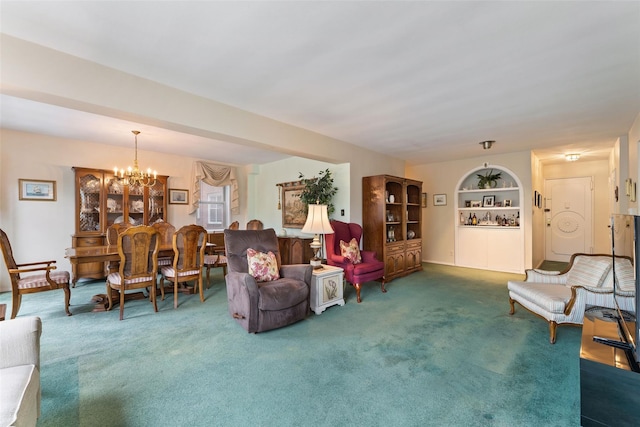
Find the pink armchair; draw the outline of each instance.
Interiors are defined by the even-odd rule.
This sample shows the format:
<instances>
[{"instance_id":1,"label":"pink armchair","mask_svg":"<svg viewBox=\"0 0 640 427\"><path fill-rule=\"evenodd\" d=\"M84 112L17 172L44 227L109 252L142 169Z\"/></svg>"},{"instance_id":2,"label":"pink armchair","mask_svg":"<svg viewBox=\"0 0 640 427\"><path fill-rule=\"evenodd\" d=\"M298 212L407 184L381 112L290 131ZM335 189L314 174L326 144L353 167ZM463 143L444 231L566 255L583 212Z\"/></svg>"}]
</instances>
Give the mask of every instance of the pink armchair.
<instances>
[{"instance_id":1,"label":"pink armchair","mask_svg":"<svg viewBox=\"0 0 640 427\"><path fill-rule=\"evenodd\" d=\"M349 223L333 220L330 222L335 234L325 234L327 264L343 268L346 281L353 285L356 290L357 298L357 303L361 302L360 290L363 283L376 280L381 282L381 291L386 294L384 272L384 263L376 258L376 253L371 251L360 251L362 259L361 263L355 264L341 255L340 242L341 240L348 244L354 237L359 245L362 235L362 228L359 224L353 223Z\"/></svg>"}]
</instances>

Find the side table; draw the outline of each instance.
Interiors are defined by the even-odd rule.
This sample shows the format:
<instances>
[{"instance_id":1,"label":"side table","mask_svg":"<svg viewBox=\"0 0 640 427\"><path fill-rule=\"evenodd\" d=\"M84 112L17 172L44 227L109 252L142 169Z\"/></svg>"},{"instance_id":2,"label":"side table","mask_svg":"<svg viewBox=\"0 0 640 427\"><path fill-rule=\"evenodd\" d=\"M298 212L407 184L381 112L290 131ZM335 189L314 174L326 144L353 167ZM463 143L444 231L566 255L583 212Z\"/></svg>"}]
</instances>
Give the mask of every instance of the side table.
<instances>
[{"instance_id":1,"label":"side table","mask_svg":"<svg viewBox=\"0 0 640 427\"><path fill-rule=\"evenodd\" d=\"M344 273L342 268L326 265L322 265L322 269L313 269L311 288L311 310L318 315L322 313L328 307L335 305L343 306L345 303L343 296L343 283Z\"/></svg>"}]
</instances>

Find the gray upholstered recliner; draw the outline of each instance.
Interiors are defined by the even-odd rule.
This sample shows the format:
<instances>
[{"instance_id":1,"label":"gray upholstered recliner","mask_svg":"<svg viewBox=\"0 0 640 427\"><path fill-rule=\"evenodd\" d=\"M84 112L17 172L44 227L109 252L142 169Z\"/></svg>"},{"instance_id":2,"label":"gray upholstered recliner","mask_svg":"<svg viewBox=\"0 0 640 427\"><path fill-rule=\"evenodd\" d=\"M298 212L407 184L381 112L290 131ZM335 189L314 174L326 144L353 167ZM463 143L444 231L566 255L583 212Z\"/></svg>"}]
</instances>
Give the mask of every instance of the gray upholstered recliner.
<instances>
[{"instance_id":1,"label":"gray upholstered recliner","mask_svg":"<svg viewBox=\"0 0 640 427\"><path fill-rule=\"evenodd\" d=\"M228 273L225 277L229 312L249 333L261 332L285 326L303 319L309 314L310 293L312 266L308 264L292 265L282 265L276 233L273 229L259 230L227 230L224 234ZM249 272L247 253L248 248L264 253L273 252L276 256L280 278L272 281L257 282Z\"/></svg>"}]
</instances>

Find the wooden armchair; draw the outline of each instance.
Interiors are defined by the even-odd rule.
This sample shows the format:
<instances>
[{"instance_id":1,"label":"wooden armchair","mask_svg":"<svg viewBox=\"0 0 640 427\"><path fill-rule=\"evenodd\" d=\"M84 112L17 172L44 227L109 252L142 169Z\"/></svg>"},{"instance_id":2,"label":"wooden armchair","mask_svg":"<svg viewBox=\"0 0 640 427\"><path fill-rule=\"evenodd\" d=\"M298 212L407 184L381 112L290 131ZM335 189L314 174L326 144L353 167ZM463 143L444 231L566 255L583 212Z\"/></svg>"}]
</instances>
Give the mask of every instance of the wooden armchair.
<instances>
[{"instance_id":1,"label":"wooden armchair","mask_svg":"<svg viewBox=\"0 0 640 427\"><path fill-rule=\"evenodd\" d=\"M150 298L154 311L158 312L156 300L157 258L159 243L158 232L151 226L136 226L128 228L118 236L117 245L120 259L118 272L110 273L107 277L106 284L108 300L107 310L111 310L113 306L113 290L119 292L120 314L120 320L123 320L125 297L125 292L132 289L149 288Z\"/></svg>"},{"instance_id":2,"label":"wooden armchair","mask_svg":"<svg viewBox=\"0 0 640 427\"><path fill-rule=\"evenodd\" d=\"M12 289L12 309L11 320L17 316L21 303L22 295L26 294L46 291L58 289L63 289L65 296L65 311L68 316L72 316L69 310L70 296L70 286L69 288L70 274L66 271L56 271L55 260L48 261L25 263L19 264L15 262L9 240L5 232L0 229L0 244L11 281ZM37 272L43 272L43 273L21 276L24 273L35 273Z\"/></svg>"}]
</instances>

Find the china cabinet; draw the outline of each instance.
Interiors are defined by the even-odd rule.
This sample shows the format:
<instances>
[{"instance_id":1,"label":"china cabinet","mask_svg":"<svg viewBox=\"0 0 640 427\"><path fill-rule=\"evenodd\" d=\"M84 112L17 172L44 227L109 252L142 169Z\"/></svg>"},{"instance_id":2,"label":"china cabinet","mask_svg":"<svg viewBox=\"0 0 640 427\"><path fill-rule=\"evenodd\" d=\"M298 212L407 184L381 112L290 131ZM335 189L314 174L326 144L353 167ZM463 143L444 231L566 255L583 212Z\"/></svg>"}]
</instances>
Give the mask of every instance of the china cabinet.
<instances>
[{"instance_id":1,"label":"china cabinet","mask_svg":"<svg viewBox=\"0 0 640 427\"><path fill-rule=\"evenodd\" d=\"M486 165L472 170L461 178L456 188L454 219L456 226L455 264L459 266L509 272L522 273L524 269L524 228L521 224L524 218L522 185L518 177L512 172L503 166ZM499 178L479 187L482 177L499 174Z\"/></svg>"},{"instance_id":2,"label":"china cabinet","mask_svg":"<svg viewBox=\"0 0 640 427\"><path fill-rule=\"evenodd\" d=\"M115 179L112 171L79 167L74 167L76 196L75 211L75 233L72 237L72 247L100 246L106 244L106 230L111 224L127 221L134 225L148 225L160 220L167 221L167 188L168 176L158 176L155 184L151 187L129 187ZM81 264L73 267L73 285L81 278L102 278L106 276L103 262Z\"/></svg>"},{"instance_id":3,"label":"china cabinet","mask_svg":"<svg viewBox=\"0 0 640 427\"><path fill-rule=\"evenodd\" d=\"M385 264L385 279L389 281L396 277L402 276L422 269L422 209L421 205L422 183L415 180L387 175L363 177L363 249L376 252L379 259L383 260Z\"/></svg>"}]
</instances>

